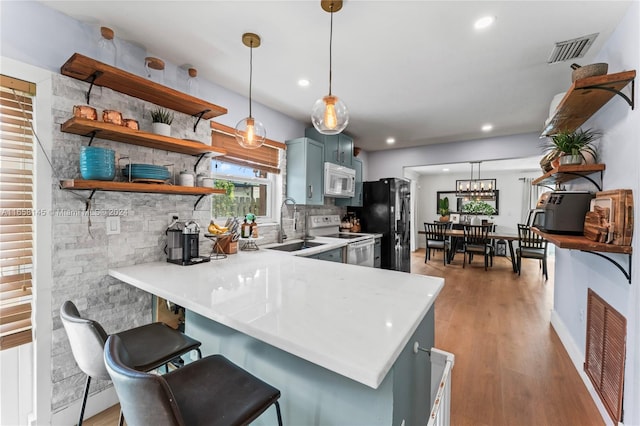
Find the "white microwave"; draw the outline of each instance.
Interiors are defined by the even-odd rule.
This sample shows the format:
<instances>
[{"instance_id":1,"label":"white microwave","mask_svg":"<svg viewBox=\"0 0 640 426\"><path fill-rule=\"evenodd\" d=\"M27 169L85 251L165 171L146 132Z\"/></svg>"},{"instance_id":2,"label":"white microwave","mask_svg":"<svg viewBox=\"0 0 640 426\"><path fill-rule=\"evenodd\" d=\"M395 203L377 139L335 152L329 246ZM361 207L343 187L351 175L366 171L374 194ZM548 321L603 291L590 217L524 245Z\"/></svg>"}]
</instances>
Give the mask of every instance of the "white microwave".
<instances>
[{"instance_id":1,"label":"white microwave","mask_svg":"<svg viewBox=\"0 0 640 426\"><path fill-rule=\"evenodd\" d=\"M354 169L338 165L333 163L325 162L324 165L324 195L337 198L349 198L354 196L355 190L355 177L356 173Z\"/></svg>"}]
</instances>

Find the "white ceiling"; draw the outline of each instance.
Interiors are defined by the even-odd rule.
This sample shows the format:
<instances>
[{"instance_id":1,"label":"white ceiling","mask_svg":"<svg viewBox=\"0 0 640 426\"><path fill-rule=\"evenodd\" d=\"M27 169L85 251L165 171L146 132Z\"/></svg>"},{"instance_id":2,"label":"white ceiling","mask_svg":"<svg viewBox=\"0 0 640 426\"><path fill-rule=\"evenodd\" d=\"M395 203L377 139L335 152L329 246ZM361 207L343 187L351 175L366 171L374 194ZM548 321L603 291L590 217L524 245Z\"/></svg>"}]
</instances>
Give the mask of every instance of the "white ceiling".
<instances>
[{"instance_id":1,"label":"white ceiling","mask_svg":"<svg viewBox=\"0 0 640 426\"><path fill-rule=\"evenodd\" d=\"M541 131L553 95L570 86L570 62L590 63L628 8L630 1L378 1L348 0L334 18L333 65L333 93L343 99L349 107L351 118L346 132L354 136L357 146L369 151ZM320 8L320 0L260 1L96 1L44 1L48 5L84 22L112 27L117 37L143 45L149 53L178 65L191 64L199 70L199 76L244 95L248 92L248 49L240 41L243 32L255 32L262 37L262 45L254 51L253 100L310 124L310 111L316 99L328 93L329 43L329 15ZM593 33L601 33L584 58L552 65L546 63L555 43ZM493 26L482 31L473 29L473 22L486 14L498 18ZM491 133L482 133L480 126L491 122L495 128ZM308 88L299 88L296 83L302 77L312 82ZM390 135L398 141L391 147L384 142Z\"/></svg>"},{"instance_id":2,"label":"white ceiling","mask_svg":"<svg viewBox=\"0 0 640 426\"><path fill-rule=\"evenodd\" d=\"M523 158L498 160L484 161L480 162L480 173L482 177L488 177L488 173L502 171L511 171L515 173L520 173L536 171L541 173L540 160L541 156L535 156ZM411 166L404 169L422 175L443 175L443 173L456 174L462 173L470 175L471 171L471 162L464 162L462 163L454 163L424 166ZM478 162L473 164L473 177L478 178Z\"/></svg>"}]
</instances>

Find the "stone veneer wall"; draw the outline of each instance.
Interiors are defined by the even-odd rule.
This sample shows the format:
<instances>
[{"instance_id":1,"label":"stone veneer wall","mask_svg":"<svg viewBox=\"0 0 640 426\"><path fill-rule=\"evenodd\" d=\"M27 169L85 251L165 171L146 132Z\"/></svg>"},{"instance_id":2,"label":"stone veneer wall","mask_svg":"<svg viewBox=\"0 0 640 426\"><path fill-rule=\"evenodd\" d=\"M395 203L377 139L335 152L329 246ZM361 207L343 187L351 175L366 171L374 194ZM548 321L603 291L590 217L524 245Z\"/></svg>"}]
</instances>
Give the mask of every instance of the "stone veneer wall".
<instances>
[{"instance_id":1,"label":"stone veneer wall","mask_svg":"<svg viewBox=\"0 0 640 426\"><path fill-rule=\"evenodd\" d=\"M148 262L164 260L165 231L171 213L178 213L181 220L194 218L201 226L208 224L210 217L210 197L205 197L193 212L196 196L96 191L91 202L89 217L85 212L85 199L90 195L89 191L69 191L53 186L52 251L53 268L52 299L53 328L52 333L52 411L57 412L82 396L85 377L75 363L67 337L59 317L59 308L65 300L72 300L83 315L99 321L109 334L150 322L152 318L152 296L144 292L108 276L108 269ZM94 87L91 94L91 105L96 108L100 119L104 108L122 112L124 118L138 119L141 130L151 131L149 112L155 105L103 87ZM132 163L173 164L176 172L182 169L193 170L196 157L95 138L92 145L116 150L116 158L129 156ZM80 178L79 165L80 146L88 144L88 138L54 130L52 157L54 180ZM84 104L88 84L62 75L53 75L53 121L56 128L71 117L74 105ZM194 135L193 130L194 117L176 112L172 128L172 136L210 142L209 121L201 121ZM334 206L332 199L327 199L327 205L313 208L301 206L300 211L312 214L341 214L345 210ZM121 232L117 235L106 235L106 215L120 215ZM275 241L277 226L269 225L260 228L265 243ZM110 386L110 382L93 380L90 392L94 393ZM292 220L285 222L285 229L290 238L300 237L301 229L294 233ZM201 161L196 172L209 171L210 161ZM204 238L200 249L207 254L212 244ZM284 174L285 166L283 159L281 166Z\"/></svg>"}]
</instances>

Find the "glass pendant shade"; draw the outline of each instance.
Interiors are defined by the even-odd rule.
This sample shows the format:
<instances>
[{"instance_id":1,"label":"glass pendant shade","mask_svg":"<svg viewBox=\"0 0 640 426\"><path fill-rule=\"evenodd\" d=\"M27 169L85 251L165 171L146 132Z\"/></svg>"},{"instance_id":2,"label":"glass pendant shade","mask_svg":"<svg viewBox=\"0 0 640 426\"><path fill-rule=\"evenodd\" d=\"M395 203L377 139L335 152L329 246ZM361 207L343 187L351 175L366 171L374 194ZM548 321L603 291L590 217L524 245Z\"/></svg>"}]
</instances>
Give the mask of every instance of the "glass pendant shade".
<instances>
[{"instance_id":1,"label":"glass pendant shade","mask_svg":"<svg viewBox=\"0 0 640 426\"><path fill-rule=\"evenodd\" d=\"M238 123L235 128L235 138L239 145L247 149L255 149L260 147L264 144L266 137L266 130L264 126L260 121L256 121L252 116L251 107L252 99L251 95L252 91L252 56L253 48L260 47L261 39L257 34L251 33L244 33L242 37L242 41L244 45L250 48L250 67L249 90L249 116Z\"/></svg>"},{"instance_id":2,"label":"glass pendant shade","mask_svg":"<svg viewBox=\"0 0 640 426\"><path fill-rule=\"evenodd\" d=\"M347 106L338 96L329 95L317 100L313 107L311 117L313 125L317 131L323 134L332 135L340 133L345 129L349 121L349 115Z\"/></svg>"},{"instance_id":3,"label":"glass pendant shade","mask_svg":"<svg viewBox=\"0 0 640 426\"><path fill-rule=\"evenodd\" d=\"M264 126L260 121L256 121L253 117L247 117L240 121L235 128L235 137L238 143L243 147L249 149L254 149L262 146L266 138L266 131Z\"/></svg>"}]
</instances>

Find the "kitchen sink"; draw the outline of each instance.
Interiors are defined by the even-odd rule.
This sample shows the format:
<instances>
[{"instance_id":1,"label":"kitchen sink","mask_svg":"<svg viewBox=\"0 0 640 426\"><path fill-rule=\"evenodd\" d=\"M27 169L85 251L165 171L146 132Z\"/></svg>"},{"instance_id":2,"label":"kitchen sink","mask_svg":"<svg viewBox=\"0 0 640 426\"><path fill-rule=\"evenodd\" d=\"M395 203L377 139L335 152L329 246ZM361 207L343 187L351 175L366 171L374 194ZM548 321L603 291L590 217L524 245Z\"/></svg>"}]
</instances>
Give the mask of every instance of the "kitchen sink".
<instances>
[{"instance_id":1,"label":"kitchen sink","mask_svg":"<svg viewBox=\"0 0 640 426\"><path fill-rule=\"evenodd\" d=\"M297 242L280 245L279 246L269 247L269 249L290 252L297 251L310 248L326 244L322 243L307 241L299 241Z\"/></svg>"}]
</instances>

